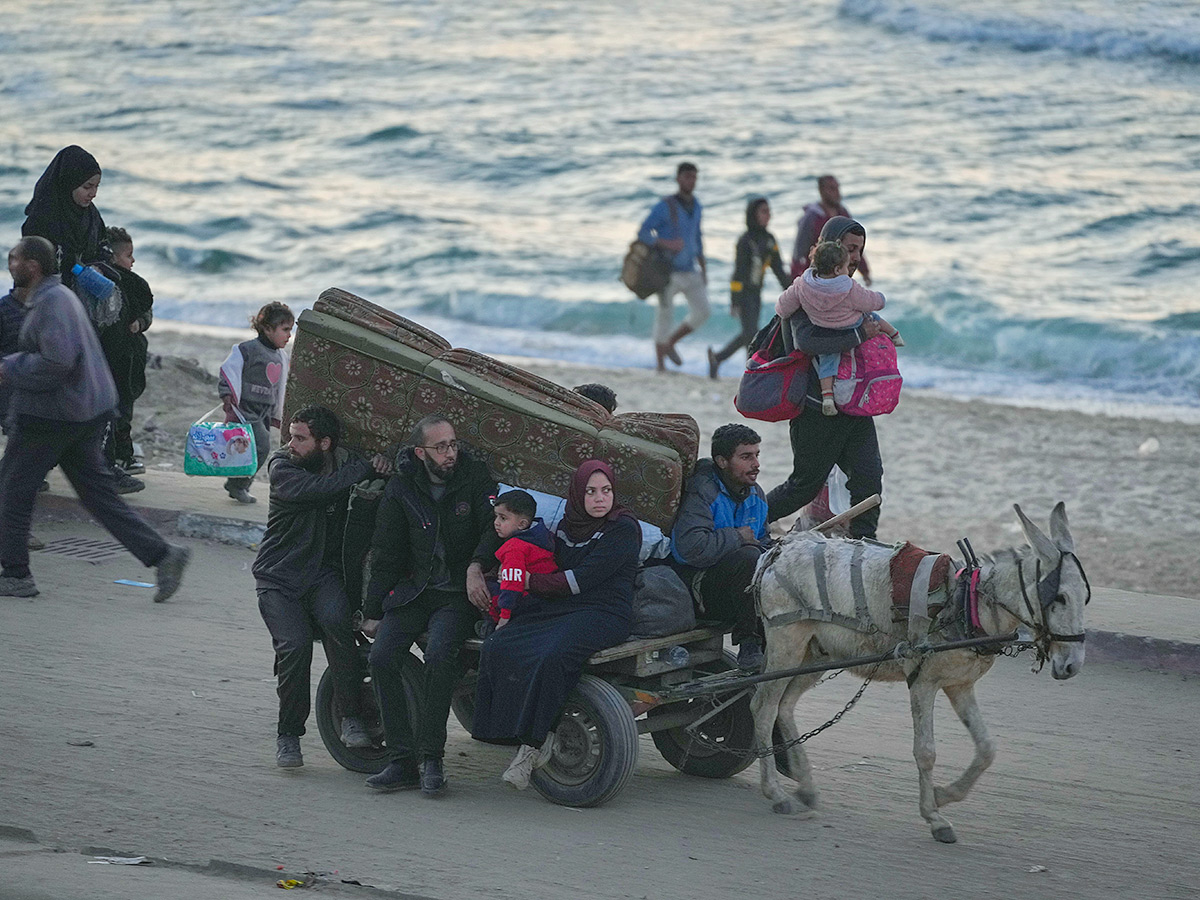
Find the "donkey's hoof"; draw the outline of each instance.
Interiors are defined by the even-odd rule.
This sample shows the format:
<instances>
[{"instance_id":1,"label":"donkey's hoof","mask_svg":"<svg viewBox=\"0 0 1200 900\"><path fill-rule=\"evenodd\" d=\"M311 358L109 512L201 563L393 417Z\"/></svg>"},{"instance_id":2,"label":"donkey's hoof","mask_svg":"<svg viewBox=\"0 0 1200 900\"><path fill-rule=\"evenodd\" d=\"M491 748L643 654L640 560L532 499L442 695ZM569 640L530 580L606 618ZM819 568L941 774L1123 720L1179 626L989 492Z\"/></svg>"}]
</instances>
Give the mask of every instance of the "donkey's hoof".
<instances>
[{"instance_id":1,"label":"donkey's hoof","mask_svg":"<svg viewBox=\"0 0 1200 900\"><path fill-rule=\"evenodd\" d=\"M772 807L773 812L783 815L795 815L799 810L797 804L788 798L774 803Z\"/></svg>"},{"instance_id":2,"label":"donkey's hoof","mask_svg":"<svg viewBox=\"0 0 1200 900\"><path fill-rule=\"evenodd\" d=\"M954 829L950 824L936 826L932 830L932 834L936 841L949 844L956 843L957 839Z\"/></svg>"},{"instance_id":3,"label":"donkey's hoof","mask_svg":"<svg viewBox=\"0 0 1200 900\"><path fill-rule=\"evenodd\" d=\"M814 790L805 790L799 789L794 792L794 795L806 808L816 810L819 806L818 793Z\"/></svg>"}]
</instances>

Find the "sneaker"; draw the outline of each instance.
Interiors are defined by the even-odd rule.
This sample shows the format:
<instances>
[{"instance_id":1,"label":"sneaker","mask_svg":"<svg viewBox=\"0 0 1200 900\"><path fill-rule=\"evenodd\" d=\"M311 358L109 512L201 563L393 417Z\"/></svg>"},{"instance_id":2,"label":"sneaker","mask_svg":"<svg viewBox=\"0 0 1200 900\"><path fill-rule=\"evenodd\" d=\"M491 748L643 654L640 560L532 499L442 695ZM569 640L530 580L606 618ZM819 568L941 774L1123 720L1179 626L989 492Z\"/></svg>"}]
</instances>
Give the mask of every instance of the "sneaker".
<instances>
[{"instance_id":1,"label":"sneaker","mask_svg":"<svg viewBox=\"0 0 1200 900\"><path fill-rule=\"evenodd\" d=\"M145 488L144 482L139 479L132 477L123 470L114 466L111 470L116 478L116 482L115 489L118 494L126 494L138 492Z\"/></svg>"},{"instance_id":2,"label":"sneaker","mask_svg":"<svg viewBox=\"0 0 1200 900\"><path fill-rule=\"evenodd\" d=\"M374 746L373 742L360 718L349 716L342 718L340 737L341 741L347 748L356 749L370 748Z\"/></svg>"},{"instance_id":3,"label":"sneaker","mask_svg":"<svg viewBox=\"0 0 1200 900\"><path fill-rule=\"evenodd\" d=\"M428 796L435 796L440 794L444 791L446 784L441 759L429 758L420 764L420 786L422 793Z\"/></svg>"},{"instance_id":4,"label":"sneaker","mask_svg":"<svg viewBox=\"0 0 1200 900\"><path fill-rule=\"evenodd\" d=\"M249 493L248 489L244 488L234 490L227 490L229 497L243 504L253 504L257 502L255 497Z\"/></svg>"},{"instance_id":5,"label":"sneaker","mask_svg":"<svg viewBox=\"0 0 1200 900\"><path fill-rule=\"evenodd\" d=\"M146 471L144 464L140 461L133 458L122 460L118 460L116 466L128 475L135 475L144 474Z\"/></svg>"},{"instance_id":6,"label":"sneaker","mask_svg":"<svg viewBox=\"0 0 1200 900\"><path fill-rule=\"evenodd\" d=\"M765 665L766 659L761 643L757 638L747 638L740 643L737 658L737 666L741 671L760 672Z\"/></svg>"},{"instance_id":7,"label":"sneaker","mask_svg":"<svg viewBox=\"0 0 1200 900\"><path fill-rule=\"evenodd\" d=\"M172 596L179 588L183 574L189 562L191 554L190 549L174 545L170 545L166 554L156 567L157 577L157 591L153 599L157 603L163 602Z\"/></svg>"},{"instance_id":8,"label":"sneaker","mask_svg":"<svg viewBox=\"0 0 1200 900\"><path fill-rule=\"evenodd\" d=\"M713 380L718 380L718 375L719 363L711 346L707 347L707 355L709 378Z\"/></svg>"},{"instance_id":9,"label":"sneaker","mask_svg":"<svg viewBox=\"0 0 1200 900\"><path fill-rule=\"evenodd\" d=\"M44 549L45 545L43 541L32 534L30 534L27 539L27 549L36 551Z\"/></svg>"},{"instance_id":10,"label":"sneaker","mask_svg":"<svg viewBox=\"0 0 1200 900\"><path fill-rule=\"evenodd\" d=\"M276 763L278 767L289 768L300 767L304 765L298 736L290 735L278 735L277 742Z\"/></svg>"},{"instance_id":11,"label":"sneaker","mask_svg":"<svg viewBox=\"0 0 1200 900\"><path fill-rule=\"evenodd\" d=\"M835 416L839 413L833 399L831 396L825 396L822 400L822 413L826 416Z\"/></svg>"},{"instance_id":12,"label":"sneaker","mask_svg":"<svg viewBox=\"0 0 1200 900\"><path fill-rule=\"evenodd\" d=\"M540 754L538 749L522 743L512 761L502 775L502 780L518 790L525 790L529 784L530 777Z\"/></svg>"},{"instance_id":13,"label":"sneaker","mask_svg":"<svg viewBox=\"0 0 1200 900\"><path fill-rule=\"evenodd\" d=\"M389 792L413 789L421 785L421 776L414 760L410 759L391 761L383 771L366 779L367 786L380 792Z\"/></svg>"},{"instance_id":14,"label":"sneaker","mask_svg":"<svg viewBox=\"0 0 1200 900\"><path fill-rule=\"evenodd\" d=\"M23 597L32 597L37 596L39 592L31 575L21 578L5 576L0 576L0 596Z\"/></svg>"}]
</instances>

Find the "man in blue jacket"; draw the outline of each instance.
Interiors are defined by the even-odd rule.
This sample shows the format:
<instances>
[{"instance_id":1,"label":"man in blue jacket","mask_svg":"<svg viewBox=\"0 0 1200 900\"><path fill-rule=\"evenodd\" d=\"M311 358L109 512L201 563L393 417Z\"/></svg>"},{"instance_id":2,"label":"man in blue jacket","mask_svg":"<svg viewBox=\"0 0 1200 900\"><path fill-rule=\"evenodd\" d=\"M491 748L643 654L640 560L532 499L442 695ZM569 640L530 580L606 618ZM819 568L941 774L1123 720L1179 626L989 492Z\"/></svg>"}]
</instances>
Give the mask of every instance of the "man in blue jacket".
<instances>
[{"instance_id":1,"label":"man in blue jacket","mask_svg":"<svg viewBox=\"0 0 1200 900\"><path fill-rule=\"evenodd\" d=\"M762 638L752 595L748 591L760 555L769 547L766 497L757 483L761 437L746 425L726 424L713 433L710 459L699 460L688 482L670 538L674 568L691 588L702 617L733 623L732 641L739 646L738 668L758 671L764 663Z\"/></svg>"},{"instance_id":2,"label":"man in blue jacket","mask_svg":"<svg viewBox=\"0 0 1200 900\"><path fill-rule=\"evenodd\" d=\"M683 362L674 346L679 340L701 327L710 316L705 259L701 231L701 205L694 193L699 169L692 163L684 162L678 166L676 178L678 189L676 194L662 199L653 207L639 230L638 239L648 245L657 247L672 254L672 273L668 284L658 296L658 305L653 334L655 345L657 371L664 371L666 358L678 366ZM682 323L673 330L672 304L675 294L683 292L690 310Z\"/></svg>"}]
</instances>

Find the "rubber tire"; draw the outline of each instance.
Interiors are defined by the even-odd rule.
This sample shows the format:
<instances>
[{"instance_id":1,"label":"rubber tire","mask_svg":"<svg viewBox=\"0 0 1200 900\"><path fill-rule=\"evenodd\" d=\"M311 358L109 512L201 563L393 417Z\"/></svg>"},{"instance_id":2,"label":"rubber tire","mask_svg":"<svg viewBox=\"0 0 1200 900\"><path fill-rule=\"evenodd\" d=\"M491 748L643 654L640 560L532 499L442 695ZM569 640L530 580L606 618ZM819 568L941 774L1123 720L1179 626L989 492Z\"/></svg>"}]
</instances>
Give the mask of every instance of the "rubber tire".
<instances>
[{"instance_id":1,"label":"rubber tire","mask_svg":"<svg viewBox=\"0 0 1200 900\"><path fill-rule=\"evenodd\" d=\"M601 805L612 799L625 787L637 765L639 741L637 727L629 705L617 689L600 678L585 673L568 698L557 727L554 753L546 765L533 771L530 782L541 795L555 804L574 807L592 807ZM595 757L579 762L580 749L585 757ZM580 747L580 737L587 743Z\"/></svg>"},{"instance_id":2,"label":"rubber tire","mask_svg":"<svg viewBox=\"0 0 1200 900\"><path fill-rule=\"evenodd\" d=\"M471 734L475 710L475 691L472 689L465 692L456 692L452 698L451 707L456 719L467 732Z\"/></svg>"},{"instance_id":3,"label":"rubber tire","mask_svg":"<svg viewBox=\"0 0 1200 900\"><path fill-rule=\"evenodd\" d=\"M331 670L327 668L319 681L315 699L315 714L319 733L330 756L340 765L350 771L365 774L377 774L387 767L391 754L385 746L361 749L345 747L340 738L340 716L334 708L333 680ZM410 715L416 715L423 663L410 653L406 653L402 663L402 676ZM371 715L363 715L368 720L377 716L375 695L369 681L364 681L363 704L370 704Z\"/></svg>"},{"instance_id":4,"label":"rubber tire","mask_svg":"<svg viewBox=\"0 0 1200 900\"><path fill-rule=\"evenodd\" d=\"M755 757L714 751L695 743L684 726L671 729L651 732L651 738L664 759L679 771L693 776L717 779L729 778L743 771L756 761ZM748 748L754 746L755 735L753 714L750 707L751 696L749 694L710 721L718 723L719 734L708 733L708 737L723 738L733 748ZM710 675L736 669L736 656L725 650L722 662L699 668ZM684 704L677 703L650 709L649 718L678 711ZM687 704L708 704L706 698L687 701Z\"/></svg>"}]
</instances>

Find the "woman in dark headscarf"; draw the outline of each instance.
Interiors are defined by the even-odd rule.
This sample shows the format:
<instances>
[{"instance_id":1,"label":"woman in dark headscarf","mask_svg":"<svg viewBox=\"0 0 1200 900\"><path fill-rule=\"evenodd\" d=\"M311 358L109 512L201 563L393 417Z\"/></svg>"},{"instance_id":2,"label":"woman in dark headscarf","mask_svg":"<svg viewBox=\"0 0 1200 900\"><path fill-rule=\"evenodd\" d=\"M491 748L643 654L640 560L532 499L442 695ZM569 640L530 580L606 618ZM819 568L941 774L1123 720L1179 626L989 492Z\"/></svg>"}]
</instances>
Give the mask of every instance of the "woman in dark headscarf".
<instances>
[{"instance_id":1,"label":"woman in dark headscarf","mask_svg":"<svg viewBox=\"0 0 1200 900\"><path fill-rule=\"evenodd\" d=\"M714 351L710 345L707 352L710 378L716 379L719 366L739 349L747 347L758 331L761 305L761 292L767 269L773 271L783 290L791 284L791 278L785 273L777 241L767 229L771 214L767 198L759 197L749 201L746 210L746 230L737 242L734 271L731 277L731 312L740 319L741 331L721 351Z\"/></svg>"},{"instance_id":2,"label":"woman in dark headscarf","mask_svg":"<svg viewBox=\"0 0 1200 900\"><path fill-rule=\"evenodd\" d=\"M93 203L101 178L101 170L95 158L80 146L72 145L59 151L36 184L32 199L25 209L27 218L22 227L22 235L45 237L53 243L58 251L59 267L64 283L70 286L74 284L73 265L86 264L101 260L105 231L103 219Z\"/></svg>"},{"instance_id":3,"label":"woman in dark headscarf","mask_svg":"<svg viewBox=\"0 0 1200 900\"><path fill-rule=\"evenodd\" d=\"M560 570L552 574L529 574L529 596L507 625L488 638L482 650L472 735L483 742L520 746L503 779L518 789L525 789L533 769L547 762L553 750L552 730L569 695L578 683L584 664L593 653L625 641L629 634L641 532L636 517L616 502L614 474L609 466L600 460L588 460L572 476L565 513L555 535L555 558Z\"/></svg>"}]
</instances>

